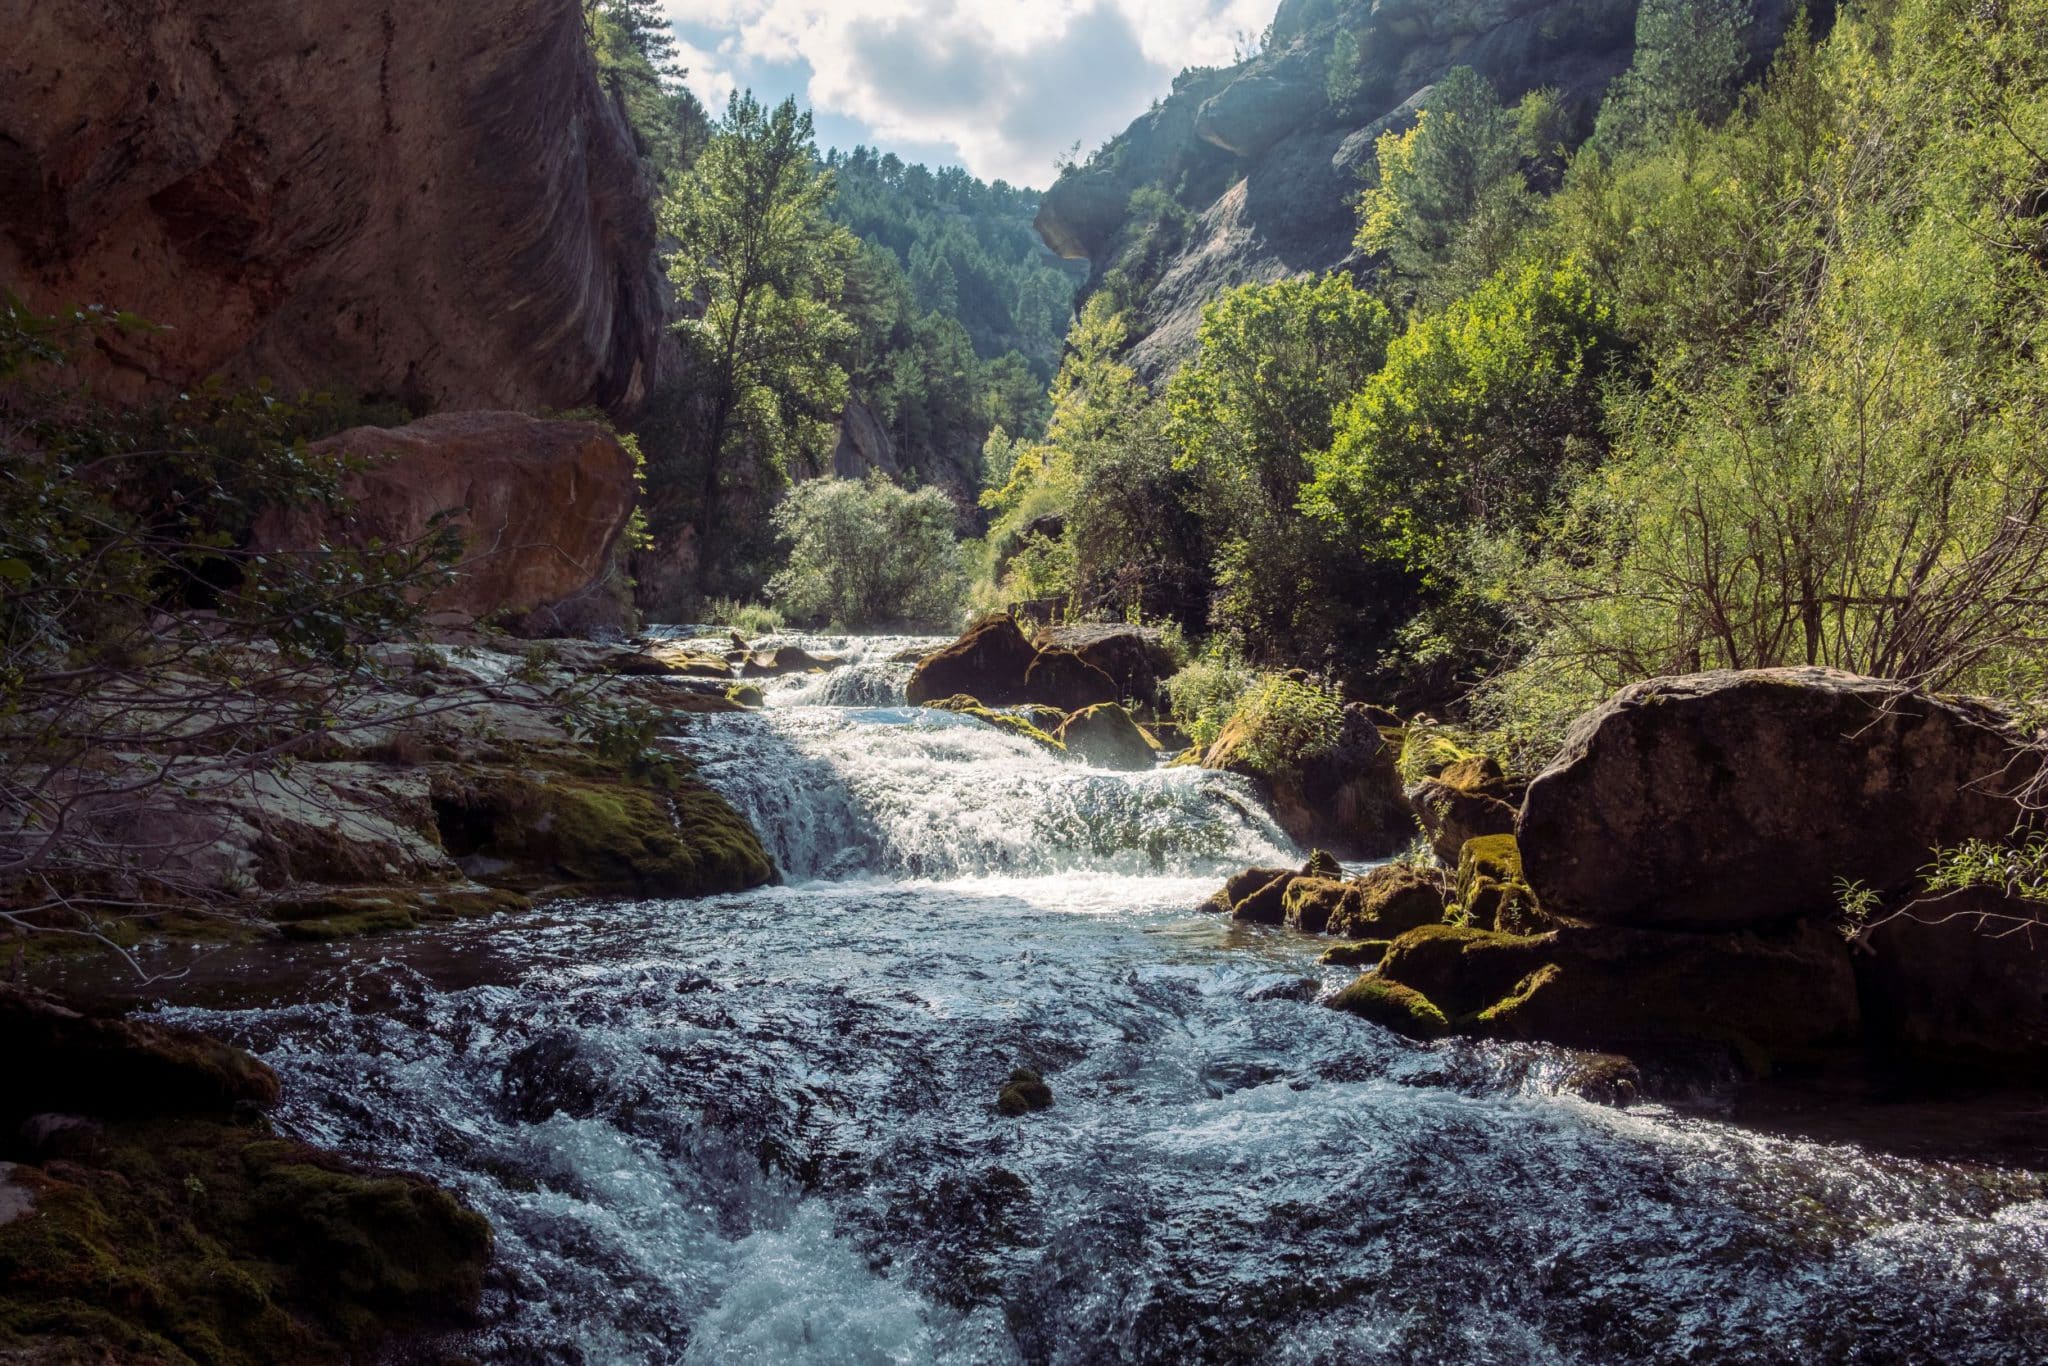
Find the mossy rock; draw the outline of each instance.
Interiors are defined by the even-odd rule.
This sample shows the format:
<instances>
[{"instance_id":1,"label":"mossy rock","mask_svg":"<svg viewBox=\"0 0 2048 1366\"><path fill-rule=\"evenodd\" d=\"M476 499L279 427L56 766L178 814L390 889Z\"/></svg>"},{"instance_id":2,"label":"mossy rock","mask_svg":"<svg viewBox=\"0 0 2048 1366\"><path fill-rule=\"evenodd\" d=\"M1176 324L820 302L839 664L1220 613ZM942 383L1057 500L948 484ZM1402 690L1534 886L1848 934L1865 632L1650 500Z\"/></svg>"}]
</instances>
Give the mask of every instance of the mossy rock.
<instances>
[{"instance_id":1,"label":"mossy rock","mask_svg":"<svg viewBox=\"0 0 2048 1366\"><path fill-rule=\"evenodd\" d=\"M1451 1024L1442 1010L1419 991L1370 972L1343 989L1330 1002L1331 1007L1363 1018L1408 1037L1423 1040L1434 1039L1448 1032Z\"/></svg>"},{"instance_id":2,"label":"mossy rock","mask_svg":"<svg viewBox=\"0 0 2048 1366\"><path fill-rule=\"evenodd\" d=\"M1253 867L1228 876L1223 886L1204 903L1202 909L1220 914L1231 914L1240 901L1277 879L1293 876L1292 870L1281 868Z\"/></svg>"},{"instance_id":3,"label":"mossy rock","mask_svg":"<svg viewBox=\"0 0 2048 1366\"><path fill-rule=\"evenodd\" d=\"M1338 913L1353 889L1345 882L1325 877L1299 876L1287 883L1282 892L1283 922L1288 928L1311 934L1322 934L1329 923Z\"/></svg>"},{"instance_id":4,"label":"mossy rock","mask_svg":"<svg viewBox=\"0 0 2048 1366\"><path fill-rule=\"evenodd\" d=\"M477 880L517 891L676 897L708 895L759 886L774 879L773 865L752 828L720 795L694 779L682 779L672 790L560 777L548 780L502 772L464 780L448 776L436 782L434 800L445 844L456 857L474 860Z\"/></svg>"},{"instance_id":5,"label":"mossy rock","mask_svg":"<svg viewBox=\"0 0 2048 1366\"><path fill-rule=\"evenodd\" d=\"M1342 879L1343 871L1339 860L1333 855L1323 849L1315 849L1300 871L1303 878Z\"/></svg>"},{"instance_id":6,"label":"mossy rock","mask_svg":"<svg viewBox=\"0 0 2048 1366\"><path fill-rule=\"evenodd\" d=\"M1443 921L1447 903L1436 876L1403 862L1377 866L1349 885L1350 892L1325 927L1326 932L1349 938L1390 938L1412 928Z\"/></svg>"},{"instance_id":7,"label":"mossy rock","mask_svg":"<svg viewBox=\"0 0 2048 1366\"><path fill-rule=\"evenodd\" d=\"M1287 869L1268 881L1256 887L1234 903L1231 910L1232 919L1243 922L1277 926L1285 923L1286 915L1285 893L1298 875Z\"/></svg>"},{"instance_id":8,"label":"mossy rock","mask_svg":"<svg viewBox=\"0 0 2048 1366\"><path fill-rule=\"evenodd\" d=\"M423 924L527 911L533 905L528 898L507 888L469 887L400 887L365 889L338 889L313 895L295 896L275 903L268 909L283 938L298 942L321 942L414 929Z\"/></svg>"},{"instance_id":9,"label":"mossy rock","mask_svg":"<svg viewBox=\"0 0 2048 1366\"><path fill-rule=\"evenodd\" d=\"M1471 1017L1509 995L1523 979L1550 960L1555 941L1546 936L1523 937L1470 927L1439 924L1415 928L1395 938L1380 968L1387 976L1423 991L1452 1018Z\"/></svg>"},{"instance_id":10,"label":"mossy rock","mask_svg":"<svg viewBox=\"0 0 2048 1366\"><path fill-rule=\"evenodd\" d=\"M1056 736L1070 753L1092 766L1123 771L1150 771L1156 764L1157 746L1121 705L1114 703L1100 703L1080 709L1062 719Z\"/></svg>"},{"instance_id":11,"label":"mossy rock","mask_svg":"<svg viewBox=\"0 0 2048 1366\"><path fill-rule=\"evenodd\" d=\"M1064 754L1067 748L1058 738L1034 724L1021 713L1026 710L1042 715L1057 710L1032 708L1015 711L997 710L984 706L972 696L956 695L940 700L923 703L926 707L971 717L1021 737L1052 751ZM1059 720L1064 721L1064 713L1057 713Z\"/></svg>"},{"instance_id":12,"label":"mossy rock","mask_svg":"<svg viewBox=\"0 0 2048 1366\"><path fill-rule=\"evenodd\" d=\"M1461 849L1456 877L1456 900L1452 913L1468 924L1481 929L1495 929L1518 934L1539 934L1555 924L1542 910L1535 893L1524 880L1519 845L1513 835L1494 835L1467 840Z\"/></svg>"},{"instance_id":13,"label":"mossy rock","mask_svg":"<svg viewBox=\"0 0 2048 1366\"><path fill-rule=\"evenodd\" d=\"M759 683L749 682L736 682L729 685L724 691L724 698L742 709L757 709L765 705L765 694Z\"/></svg>"},{"instance_id":14,"label":"mossy rock","mask_svg":"<svg viewBox=\"0 0 2048 1366\"><path fill-rule=\"evenodd\" d=\"M999 1092L996 1107L1001 1115L1013 1117L1050 1108L1053 1104L1053 1096L1050 1088L1036 1071L1019 1067L1013 1071L1009 1079Z\"/></svg>"},{"instance_id":15,"label":"mossy rock","mask_svg":"<svg viewBox=\"0 0 2048 1366\"><path fill-rule=\"evenodd\" d=\"M491 1252L490 1226L448 1194L415 1177L368 1171L299 1143L270 1138L263 1130L209 1120L159 1120L110 1126L78 1161L14 1169L13 1180L32 1193L34 1210L0 1227L0 1359L24 1352L33 1360L199 1361L234 1366L258 1363L369 1360L392 1336L460 1325L474 1312Z\"/></svg>"},{"instance_id":16,"label":"mossy rock","mask_svg":"<svg viewBox=\"0 0 2048 1366\"><path fill-rule=\"evenodd\" d=\"M1382 961L1392 941L1383 938L1336 944L1326 950L1318 957L1321 963L1334 966L1375 966Z\"/></svg>"}]
</instances>

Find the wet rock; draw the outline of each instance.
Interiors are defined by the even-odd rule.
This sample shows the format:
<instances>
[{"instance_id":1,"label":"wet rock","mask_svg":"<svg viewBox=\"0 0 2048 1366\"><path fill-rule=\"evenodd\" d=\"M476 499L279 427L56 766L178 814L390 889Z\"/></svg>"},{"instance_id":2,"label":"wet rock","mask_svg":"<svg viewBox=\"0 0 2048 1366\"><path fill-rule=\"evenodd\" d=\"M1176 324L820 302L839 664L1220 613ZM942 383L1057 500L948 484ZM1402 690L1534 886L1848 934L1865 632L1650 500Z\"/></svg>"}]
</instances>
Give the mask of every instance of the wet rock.
<instances>
[{"instance_id":1,"label":"wet rock","mask_svg":"<svg viewBox=\"0 0 2048 1366\"><path fill-rule=\"evenodd\" d=\"M1325 925L1325 932L1350 938L1390 938L1412 928L1442 922L1446 911L1445 892L1436 876L1405 862L1376 866L1347 886L1347 893Z\"/></svg>"},{"instance_id":2,"label":"wet rock","mask_svg":"<svg viewBox=\"0 0 2048 1366\"><path fill-rule=\"evenodd\" d=\"M1308 1002L1317 999L1322 989L1321 980L1310 977L1291 977L1254 988L1247 993L1245 998L1248 1002L1257 1003L1276 1001ZM1250 1084L1263 1084L1271 1076L1263 1076Z\"/></svg>"},{"instance_id":3,"label":"wet rock","mask_svg":"<svg viewBox=\"0 0 2048 1366\"><path fill-rule=\"evenodd\" d=\"M0 984L0 1058L6 1058L5 1074L0 1076L0 1115L9 1131L35 1115L57 1113L112 1118L167 1114L228 1114L244 1106L267 1107L277 1100L280 1082L270 1069L242 1051L199 1034L139 1021L87 1018L39 992Z\"/></svg>"},{"instance_id":4,"label":"wet rock","mask_svg":"<svg viewBox=\"0 0 2048 1366\"><path fill-rule=\"evenodd\" d=\"M1979 704L1927 696L1904 686L1817 667L1723 672L1634 684L1576 723L1559 757L1531 784L1517 826L1528 883L1551 913L1608 924L1680 928L1759 925L1790 917L1828 917L1835 911L1837 879L1850 879L1883 893L1911 884L1934 848L1974 838L2001 840L2025 817L2007 794L2039 767L2016 748L2023 739L2001 712Z\"/></svg>"},{"instance_id":5,"label":"wet rock","mask_svg":"<svg viewBox=\"0 0 2048 1366\"><path fill-rule=\"evenodd\" d=\"M1625 1109L1641 1097L1643 1080L1640 1070L1630 1058L1613 1054L1588 1054L1575 1059L1559 1083L1560 1090L1596 1104Z\"/></svg>"},{"instance_id":6,"label":"wet rock","mask_svg":"<svg viewBox=\"0 0 2048 1366\"><path fill-rule=\"evenodd\" d=\"M914 706L957 696L967 696L986 706L1000 706L1032 700L1025 691L1025 676L1038 652L1011 617L998 613L981 618L953 643L919 661L906 686L907 701Z\"/></svg>"},{"instance_id":7,"label":"wet rock","mask_svg":"<svg viewBox=\"0 0 2048 1366\"><path fill-rule=\"evenodd\" d=\"M1301 876L1308 878L1341 879L1343 875L1342 866L1335 856L1322 849L1314 849L1301 870Z\"/></svg>"},{"instance_id":8,"label":"wet rock","mask_svg":"<svg viewBox=\"0 0 2048 1366\"><path fill-rule=\"evenodd\" d=\"M1264 754L1243 715L1233 718L1200 760L1203 767L1233 772L1252 779L1266 795L1276 820L1298 843L1326 847L1345 857L1383 857L1398 851L1414 837L1414 821L1401 790L1393 748L1385 743L1361 704L1346 705L1336 745L1322 754L1276 762Z\"/></svg>"},{"instance_id":9,"label":"wet rock","mask_svg":"<svg viewBox=\"0 0 2048 1366\"><path fill-rule=\"evenodd\" d=\"M1319 961L1325 964L1337 966L1373 966L1382 961L1392 941L1384 939L1373 939L1333 945L1319 956Z\"/></svg>"},{"instance_id":10,"label":"wet rock","mask_svg":"<svg viewBox=\"0 0 2048 1366\"><path fill-rule=\"evenodd\" d=\"M1075 712L1063 719L1056 734L1069 752L1094 767L1128 771L1147 771L1155 766L1158 751L1155 745L1124 708L1116 703L1101 703Z\"/></svg>"},{"instance_id":11,"label":"wet rock","mask_svg":"<svg viewBox=\"0 0 2048 1366\"><path fill-rule=\"evenodd\" d=\"M1043 718L1055 714L1063 725L1065 716L1054 709L1022 708L998 710L983 706L975 698L962 695L922 704L928 707L970 717L1004 730L1054 751L1064 753L1065 744L1054 735L1044 730L1029 717Z\"/></svg>"},{"instance_id":12,"label":"wet rock","mask_svg":"<svg viewBox=\"0 0 2048 1366\"><path fill-rule=\"evenodd\" d=\"M1223 887L1204 903L1203 909L1222 914L1230 914L1240 902L1253 893L1278 880L1290 879L1296 875L1293 870L1280 868L1264 868L1254 867L1232 875L1226 879Z\"/></svg>"},{"instance_id":13,"label":"wet rock","mask_svg":"<svg viewBox=\"0 0 2048 1366\"><path fill-rule=\"evenodd\" d=\"M1113 678L1074 650L1061 648L1039 650L1027 668L1023 683L1024 699L1071 712L1101 704L1119 702L1123 694Z\"/></svg>"},{"instance_id":14,"label":"wet rock","mask_svg":"<svg viewBox=\"0 0 2048 1366\"><path fill-rule=\"evenodd\" d=\"M1553 927L1555 922L1543 912L1524 876L1518 843L1512 833L1479 837L1467 841L1459 853L1451 916L1477 928L1496 929L1517 934L1536 934Z\"/></svg>"},{"instance_id":15,"label":"wet rock","mask_svg":"<svg viewBox=\"0 0 2048 1366\"><path fill-rule=\"evenodd\" d=\"M510 412L441 413L398 428L355 428L320 442L316 448L362 462L344 481L346 512L311 503L268 510L258 518L252 541L257 551L310 553L327 544L413 545L434 533L439 520L451 513L464 545L453 582L430 597L433 609L476 617L551 611L584 596L596 596L637 498L634 459L608 429L597 423L541 420Z\"/></svg>"},{"instance_id":16,"label":"wet rock","mask_svg":"<svg viewBox=\"0 0 2048 1366\"><path fill-rule=\"evenodd\" d=\"M1434 1039L1449 1031L1449 1023L1441 1010L1422 993L1376 974L1367 974L1337 993L1329 1002L1332 1008L1357 1016L1411 1038L1422 1040Z\"/></svg>"},{"instance_id":17,"label":"wet rock","mask_svg":"<svg viewBox=\"0 0 2048 1366\"><path fill-rule=\"evenodd\" d=\"M1351 888L1343 881L1322 877L1299 876L1288 883L1282 893L1283 923L1289 928L1308 934L1321 934L1338 914Z\"/></svg>"},{"instance_id":18,"label":"wet rock","mask_svg":"<svg viewBox=\"0 0 2048 1366\"><path fill-rule=\"evenodd\" d=\"M1232 918L1241 922L1279 926L1286 921L1286 892L1299 875L1291 871L1283 871L1280 875L1254 888L1234 903L1231 909Z\"/></svg>"},{"instance_id":19,"label":"wet rock","mask_svg":"<svg viewBox=\"0 0 2048 1366\"><path fill-rule=\"evenodd\" d=\"M774 877L774 867L754 831L722 797L696 780L681 780L669 791L627 783L556 777L544 782L508 770L472 774L451 772L435 775L435 813L450 856L490 858L498 870L478 877L514 890L681 896L702 895L763 885Z\"/></svg>"},{"instance_id":20,"label":"wet rock","mask_svg":"<svg viewBox=\"0 0 2048 1366\"><path fill-rule=\"evenodd\" d=\"M996 1104L997 1111L1004 1116L1014 1117L1049 1108L1053 1105L1053 1096L1050 1088L1038 1073L1030 1069L1018 1068L1013 1071L1008 1081L1000 1090Z\"/></svg>"},{"instance_id":21,"label":"wet rock","mask_svg":"<svg viewBox=\"0 0 2048 1366\"><path fill-rule=\"evenodd\" d=\"M1531 937L1446 925L1411 930L1392 943L1376 975L1423 994L1459 1030L1497 1037L1547 1041L1577 1047L1657 1052L1717 1043L1755 1072L1767 1071L1779 1061L1840 1061L1859 1041L1860 1007L1847 949L1840 937L1821 925L1795 924L1770 931L1676 932L1571 926Z\"/></svg>"},{"instance_id":22,"label":"wet rock","mask_svg":"<svg viewBox=\"0 0 2048 1366\"><path fill-rule=\"evenodd\" d=\"M597 1066L581 1051L575 1036L563 1031L552 1031L532 1041L509 1057L501 1073L497 1110L506 1118L534 1124L560 1113L573 1118L587 1118L597 1113L607 1088Z\"/></svg>"},{"instance_id":23,"label":"wet rock","mask_svg":"<svg viewBox=\"0 0 2048 1366\"><path fill-rule=\"evenodd\" d=\"M838 656L817 656L797 646L785 645L769 650L754 651L749 654L743 667L743 675L748 678L779 677L793 673L823 672L842 666L846 661Z\"/></svg>"},{"instance_id":24,"label":"wet rock","mask_svg":"<svg viewBox=\"0 0 2048 1366\"><path fill-rule=\"evenodd\" d=\"M1112 624L1090 623L1053 627L1041 632L1036 641L1040 648L1068 650L1112 680L1118 700L1129 699L1154 709L1164 707L1163 682L1179 667L1159 628Z\"/></svg>"},{"instance_id":25,"label":"wet rock","mask_svg":"<svg viewBox=\"0 0 2048 1366\"><path fill-rule=\"evenodd\" d=\"M1406 790L1406 798L1439 860L1454 866L1464 845L1477 837L1514 834L1517 812L1515 804L1509 800L1513 790L1496 763L1489 758L1475 758L1452 763L1436 775Z\"/></svg>"},{"instance_id":26,"label":"wet rock","mask_svg":"<svg viewBox=\"0 0 2048 1366\"><path fill-rule=\"evenodd\" d=\"M1907 1067L1935 1069L1950 1075L1966 1070L1999 1080L2048 1080L2048 906L1982 889L1909 903L1868 931L1852 956L1869 1034L1882 1053Z\"/></svg>"}]
</instances>

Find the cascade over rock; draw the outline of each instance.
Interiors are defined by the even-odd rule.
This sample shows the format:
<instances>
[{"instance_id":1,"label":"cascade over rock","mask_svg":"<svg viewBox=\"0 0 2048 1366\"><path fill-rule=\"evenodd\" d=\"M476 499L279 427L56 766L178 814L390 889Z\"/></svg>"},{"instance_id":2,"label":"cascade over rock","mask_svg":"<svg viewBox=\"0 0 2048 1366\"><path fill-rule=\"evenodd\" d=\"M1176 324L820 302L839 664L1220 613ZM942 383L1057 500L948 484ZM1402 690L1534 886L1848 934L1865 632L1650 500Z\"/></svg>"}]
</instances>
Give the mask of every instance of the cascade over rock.
<instances>
[{"instance_id":1,"label":"cascade over rock","mask_svg":"<svg viewBox=\"0 0 2048 1366\"><path fill-rule=\"evenodd\" d=\"M652 217L629 123L586 52L577 0L485 0L462 6L253 5L240 0L7 0L0 4L0 205L0 276L44 311L97 303L134 312L165 330L101 334L88 357L103 390L125 398L223 373L230 379L385 396L432 408L599 405L630 410L650 384L663 317Z\"/></svg>"}]
</instances>

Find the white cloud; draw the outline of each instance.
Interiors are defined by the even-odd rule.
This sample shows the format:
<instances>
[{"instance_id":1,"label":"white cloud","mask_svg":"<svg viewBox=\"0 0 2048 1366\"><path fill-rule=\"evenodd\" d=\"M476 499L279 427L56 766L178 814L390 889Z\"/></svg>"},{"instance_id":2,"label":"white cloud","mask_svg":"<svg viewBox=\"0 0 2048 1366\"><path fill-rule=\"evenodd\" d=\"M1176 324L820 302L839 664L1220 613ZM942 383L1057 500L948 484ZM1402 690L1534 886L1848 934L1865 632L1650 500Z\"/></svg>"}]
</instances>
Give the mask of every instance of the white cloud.
<instances>
[{"instance_id":1,"label":"white cloud","mask_svg":"<svg viewBox=\"0 0 2048 1366\"><path fill-rule=\"evenodd\" d=\"M822 116L840 116L864 127L879 145L946 146L976 175L1041 186L1051 180L1054 156L1077 141L1091 149L1143 111L1181 67L1228 62L1238 36L1264 28L1278 0L1045 0L1029 5L985 0L674 0L670 14L693 44L684 55L693 89L716 111L732 88L796 81L796 92Z\"/></svg>"}]
</instances>

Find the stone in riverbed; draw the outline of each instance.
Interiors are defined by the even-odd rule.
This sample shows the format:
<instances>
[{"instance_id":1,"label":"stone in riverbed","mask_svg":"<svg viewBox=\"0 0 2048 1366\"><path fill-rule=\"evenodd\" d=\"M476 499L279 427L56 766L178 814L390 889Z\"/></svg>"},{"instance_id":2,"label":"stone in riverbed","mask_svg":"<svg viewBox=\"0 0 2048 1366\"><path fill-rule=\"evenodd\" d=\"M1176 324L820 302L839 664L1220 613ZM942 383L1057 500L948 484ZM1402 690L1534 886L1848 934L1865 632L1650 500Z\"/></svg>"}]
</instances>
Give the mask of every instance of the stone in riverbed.
<instances>
[{"instance_id":1,"label":"stone in riverbed","mask_svg":"<svg viewBox=\"0 0 2048 1366\"><path fill-rule=\"evenodd\" d=\"M1443 921L1446 907L1444 892L1437 877L1408 863L1388 863L1368 870L1363 876L1348 885L1348 894L1325 923L1325 932L1355 939L1388 938L1410 929Z\"/></svg>"},{"instance_id":2,"label":"stone in riverbed","mask_svg":"<svg viewBox=\"0 0 2048 1366\"><path fill-rule=\"evenodd\" d=\"M1070 753L1094 767L1128 771L1148 771L1156 765L1157 747L1123 707L1115 703L1101 703L1081 709L1064 718L1055 734Z\"/></svg>"},{"instance_id":3,"label":"stone in riverbed","mask_svg":"<svg viewBox=\"0 0 2048 1366\"><path fill-rule=\"evenodd\" d=\"M921 659L906 686L906 700L914 706L961 695L977 699L984 706L996 707L1028 701L1023 680L1038 652L1011 617L998 612L976 622L953 643Z\"/></svg>"},{"instance_id":4,"label":"stone in riverbed","mask_svg":"<svg viewBox=\"0 0 2048 1366\"><path fill-rule=\"evenodd\" d=\"M1407 790L1405 796L1439 860L1455 866L1464 845L1476 837L1514 834L1517 810L1507 799L1514 790L1491 758L1479 757L1456 762Z\"/></svg>"},{"instance_id":5,"label":"stone in riverbed","mask_svg":"<svg viewBox=\"0 0 2048 1366\"><path fill-rule=\"evenodd\" d=\"M998 1112L1004 1116L1015 1117L1049 1108L1053 1105L1053 1096L1050 1088L1036 1071L1024 1067L1013 1071L1008 1081L1000 1090L996 1104Z\"/></svg>"}]
</instances>

